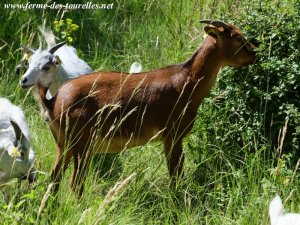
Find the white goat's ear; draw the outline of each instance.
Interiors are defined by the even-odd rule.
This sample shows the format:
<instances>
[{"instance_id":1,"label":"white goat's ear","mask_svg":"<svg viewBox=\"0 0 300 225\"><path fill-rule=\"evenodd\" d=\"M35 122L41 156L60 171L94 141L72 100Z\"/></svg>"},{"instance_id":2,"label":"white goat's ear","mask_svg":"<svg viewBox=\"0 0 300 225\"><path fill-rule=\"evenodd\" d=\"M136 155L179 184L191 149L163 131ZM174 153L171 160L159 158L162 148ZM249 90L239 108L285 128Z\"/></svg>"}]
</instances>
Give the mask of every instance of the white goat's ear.
<instances>
[{"instance_id":1,"label":"white goat's ear","mask_svg":"<svg viewBox=\"0 0 300 225\"><path fill-rule=\"evenodd\" d=\"M61 61L59 56L55 55L53 61L55 65L61 65Z\"/></svg>"},{"instance_id":2,"label":"white goat's ear","mask_svg":"<svg viewBox=\"0 0 300 225\"><path fill-rule=\"evenodd\" d=\"M36 52L32 49L31 49L24 45L21 45L21 48L24 53L30 56L34 54Z\"/></svg>"},{"instance_id":3,"label":"white goat's ear","mask_svg":"<svg viewBox=\"0 0 300 225\"><path fill-rule=\"evenodd\" d=\"M21 129L17 123L13 120L11 118L10 122L12 125L14 129L16 135L16 139L18 140L22 140L21 139L23 136L22 130Z\"/></svg>"}]
</instances>

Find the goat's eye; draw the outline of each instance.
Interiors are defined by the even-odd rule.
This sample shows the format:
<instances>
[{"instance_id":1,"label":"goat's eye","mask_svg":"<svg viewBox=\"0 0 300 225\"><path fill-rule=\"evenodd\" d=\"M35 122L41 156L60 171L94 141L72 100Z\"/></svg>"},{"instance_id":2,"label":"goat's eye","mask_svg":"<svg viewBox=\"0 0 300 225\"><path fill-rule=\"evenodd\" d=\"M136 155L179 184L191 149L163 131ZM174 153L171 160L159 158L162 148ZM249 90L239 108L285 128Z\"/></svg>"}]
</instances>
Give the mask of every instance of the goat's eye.
<instances>
[{"instance_id":1,"label":"goat's eye","mask_svg":"<svg viewBox=\"0 0 300 225\"><path fill-rule=\"evenodd\" d=\"M43 70L48 71L50 68L50 66L48 65L46 65L42 67Z\"/></svg>"},{"instance_id":2,"label":"goat's eye","mask_svg":"<svg viewBox=\"0 0 300 225\"><path fill-rule=\"evenodd\" d=\"M237 35L236 40L239 41L237 42L244 43L244 41L242 37L238 36Z\"/></svg>"}]
</instances>

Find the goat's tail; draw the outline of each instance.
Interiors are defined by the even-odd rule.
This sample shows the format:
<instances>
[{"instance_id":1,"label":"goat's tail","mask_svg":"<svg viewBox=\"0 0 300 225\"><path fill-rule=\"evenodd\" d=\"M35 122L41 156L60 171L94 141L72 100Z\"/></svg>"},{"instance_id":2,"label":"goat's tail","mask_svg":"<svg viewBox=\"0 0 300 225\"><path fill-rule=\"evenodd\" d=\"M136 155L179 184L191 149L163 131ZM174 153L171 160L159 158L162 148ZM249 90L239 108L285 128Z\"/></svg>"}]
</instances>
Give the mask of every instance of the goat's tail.
<instances>
[{"instance_id":1,"label":"goat's tail","mask_svg":"<svg viewBox=\"0 0 300 225\"><path fill-rule=\"evenodd\" d=\"M140 63L136 62L132 63L132 64L129 71L130 74L137 73L141 73L142 71L142 65Z\"/></svg>"},{"instance_id":2,"label":"goat's tail","mask_svg":"<svg viewBox=\"0 0 300 225\"><path fill-rule=\"evenodd\" d=\"M56 96L55 96L48 100L46 97L46 96L48 89L49 88L45 87L42 85L38 83L37 88L38 95L40 99L42 105L48 112L48 109L51 113L52 112L54 107L54 103Z\"/></svg>"},{"instance_id":3,"label":"goat's tail","mask_svg":"<svg viewBox=\"0 0 300 225\"><path fill-rule=\"evenodd\" d=\"M282 216L284 212L284 208L281 200L279 196L277 195L271 202L269 208L269 213L271 224L272 225L276 222L278 218Z\"/></svg>"}]
</instances>

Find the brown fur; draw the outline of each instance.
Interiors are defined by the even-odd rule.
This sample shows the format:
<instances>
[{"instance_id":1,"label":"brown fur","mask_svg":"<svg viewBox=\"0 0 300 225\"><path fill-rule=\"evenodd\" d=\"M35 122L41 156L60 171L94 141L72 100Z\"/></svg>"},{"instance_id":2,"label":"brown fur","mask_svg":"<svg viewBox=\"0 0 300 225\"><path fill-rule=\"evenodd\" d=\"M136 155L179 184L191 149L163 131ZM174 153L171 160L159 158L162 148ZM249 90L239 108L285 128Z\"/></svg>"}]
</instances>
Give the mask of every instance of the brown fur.
<instances>
[{"instance_id":1,"label":"brown fur","mask_svg":"<svg viewBox=\"0 0 300 225\"><path fill-rule=\"evenodd\" d=\"M73 156L74 170L71 181L72 188L82 193L82 186L91 152L104 153L117 153L125 149L135 146L143 145L154 139L163 142L170 176L174 178L181 175L184 158L182 151L182 140L192 128L199 106L212 87L220 68L227 65L240 66L251 64L255 61L255 53L242 46L246 43L241 43L230 35L222 31L217 33L213 30L198 50L187 62L154 71L131 75L114 72L98 72L68 81L59 89L55 97L51 100L45 99L46 87L38 86L39 93L43 107L48 110L51 122L50 127L57 144L57 158L51 179L57 183L56 190L63 174ZM237 28L231 26L235 37L242 34Z\"/></svg>"}]
</instances>

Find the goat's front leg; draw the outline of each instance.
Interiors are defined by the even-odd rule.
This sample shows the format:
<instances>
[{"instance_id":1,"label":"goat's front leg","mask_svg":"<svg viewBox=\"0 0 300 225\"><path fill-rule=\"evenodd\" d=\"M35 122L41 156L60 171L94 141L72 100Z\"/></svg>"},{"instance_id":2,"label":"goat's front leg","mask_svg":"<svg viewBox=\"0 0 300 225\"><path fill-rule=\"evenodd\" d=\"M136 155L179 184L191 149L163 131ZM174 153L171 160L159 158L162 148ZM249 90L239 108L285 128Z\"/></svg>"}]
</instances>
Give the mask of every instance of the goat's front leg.
<instances>
[{"instance_id":1,"label":"goat's front leg","mask_svg":"<svg viewBox=\"0 0 300 225\"><path fill-rule=\"evenodd\" d=\"M59 185L63 174L67 168L73 155L73 151L70 149L66 152L64 152L64 147L59 147L61 146L57 145L56 162L51 174L51 180L54 184L54 192L57 193L59 188Z\"/></svg>"},{"instance_id":2,"label":"goat's front leg","mask_svg":"<svg viewBox=\"0 0 300 225\"><path fill-rule=\"evenodd\" d=\"M182 139L178 139L178 140L170 138L166 138L164 142L164 149L167 160L167 162L169 173L172 179L172 182L176 181L177 178L182 176L182 171L184 159L184 155L182 149Z\"/></svg>"}]
</instances>

